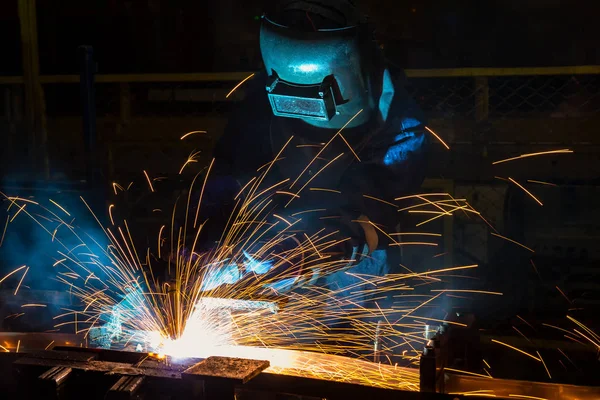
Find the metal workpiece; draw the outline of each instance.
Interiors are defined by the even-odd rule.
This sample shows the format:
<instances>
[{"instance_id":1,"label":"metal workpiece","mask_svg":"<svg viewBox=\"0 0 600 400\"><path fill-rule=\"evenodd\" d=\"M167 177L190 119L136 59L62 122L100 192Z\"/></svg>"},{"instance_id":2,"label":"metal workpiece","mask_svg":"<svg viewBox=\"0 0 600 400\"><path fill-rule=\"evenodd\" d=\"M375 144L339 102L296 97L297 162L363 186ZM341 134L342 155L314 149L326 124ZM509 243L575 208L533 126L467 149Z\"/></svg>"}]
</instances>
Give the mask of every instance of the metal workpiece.
<instances>
[{"instance_id":1,"label":"metal workpiece","mask_svg":"<svg viewBox=\"0 0 600 400\"><path fill-rule=\"evenodd\" d=\"M269 367L269 361L253 360L236 358L218 357L210 357L202 361L191 367L182 373L182 380L190 382L194 396L199 396L206 399L216 398L231 399L235 399L235 389L236 385L245 384L264 370ZM198 381L202 381L202 386L198 385Z\"/></svg>"},{"instance_id":2,"label":"metal workpiece","mask_svg":"<svg viewBox=\"0 0 600 400\"><path fill-rule=\"evenodd\" d=\"M74 393L76 388L85 387L96 392L104 393L102 398L117 400L122 399L158 398L160 393L169 393L177 398L212 399L233 398L237 386L241 386L270 366L268 361L221 357L210 357L206 359L195 359L169 360L150 354L79 348L59 348L59 350L36 352L28 354L24 353L11 363L17 379L15 389L21 398L50 398L63 399L79 398ZM17 356L9 353L13 357Z\"/></svg>"},{"instance_id":3,"label":"metal workpiece","mask_svg":"<svg viewBox=\"0 0 600 400\"><path fill-rule=\"evenodd\" d=\"M284 393L315 398L326 398L332 400L352 398L422 400L445 400L466 398L473 399L478 392L492 394L501 399L522 396L562 400L571 399L590 400L600 398L600 388L550 383L497 379L466 375L452 368L446 369L448 353L441 351L452 343L440 339L439 335L430 339L420 361L419 385L415 386L416 391L379 387L344 376L344 381L336 381L332 378L314 377L299 367L297 371L281 371L269 366L270 361L232 357L174 358L155 354L79 347L56 347L52 350L33 351L25 345L25 352L0 352L0 368L7 373L0 375L0 392L3 399L85 399L172 399L252 399ZM332 355L287 350L285 354L304 361L311 359L326 366L332 357L338 361L342 359L357 370L375 366L391 380L397 379L408 369L399 367L394 375L395 367ZM58 340L57 334L47 336Z\"/></svg>"},{"instance_id":4,"label":"metal workpiece","mask_svg":"<svg viewBox=\"0 0 600 400\"><path fill-rule=\"evenodd\" d=\"M54 367L40 375L39 379L42 381L47 382L56 388L65 383L67 379L72 372L72 369L67 367Z\"/></svg>"},{"instance_id":5,"label":"metal workpiece","mask_svg":"<svg viewBox=\"0 0 600 400\"><path fill-rule=\"evenodd\" d=\"M269 361L222 357L208 357L208 358L187 369L181 376L185 379L225 379L237 384L244 384L270 366Z\"/></svg>"},{"instance_id":6,"label":"metal workpiece","mask_svg":"<svg viewBox=\"0 0 600 400\"><path fill-rule=\"evenodd\" d=\"M40 392L45 399L60 399L64 397L65 384L67 380L72 374L73 370L68 367L60 367L56 366L49 369L38 377Z\"/></svg>"},{"instance_id":7,"label":"metal workpiece","mask_svg":"<svg viewBox=\"0 0 600 400\"><path fill-rule=\"evenodd\" d=\"M106 399L109 400L121 400L132 399L134 395L138 392L141 386L145 379L145 377L141 376L122 376L110 389L107 394Z\"/></svg>"},{"instance_id":8,"label":"metal workpiece","mask_svg":"<svg viewBox=\"0 0 600 400\"><path fill-rule=\"evenodd\" d=\"M357 396L363 398L391 399L395 398L443 400L457 397L438 393L423 393L379 388L348 382L333 382L328 380L286 375L265 371L269 366L269 361L245 359L230 357L209 357L205 359L184 358L180 359L150 354L98 349L60 347L55 350L29 353L0 353L0 364L6 371L12 368L16 379L0 381L2 393L7 394L3 398L20 400L44 398L65 399L80 399L83 392L88 399L161 399L166 397L172 399L233 399L240 394L252 396L285 393L318 398L341 399ZM40 376L57 378L42 384ZM359 361L348 359L348 362Z\"/></svg>"}]
</instances>

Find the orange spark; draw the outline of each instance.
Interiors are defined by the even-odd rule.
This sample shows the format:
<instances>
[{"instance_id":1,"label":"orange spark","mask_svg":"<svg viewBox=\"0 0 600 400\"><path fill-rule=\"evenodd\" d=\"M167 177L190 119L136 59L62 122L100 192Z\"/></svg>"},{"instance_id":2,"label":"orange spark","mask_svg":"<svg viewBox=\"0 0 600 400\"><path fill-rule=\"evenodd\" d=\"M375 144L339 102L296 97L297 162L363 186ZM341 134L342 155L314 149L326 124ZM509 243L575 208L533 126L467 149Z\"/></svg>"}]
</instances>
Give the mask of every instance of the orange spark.
<instances>
[{"instance_id":1,"label":"orange spark","mask_svg":"<svg viewBox=\"0 0 600 400\"><path fill-rule=\"evenodd\" d=\"M502 296L504 294L500 292L485 291L479 290L470 290L450 289L437 289L435 290L429 290L432 292L453 292L472 293L485 294Z\"/></svg>"},{"instance_id":2,"label":"orange spark","mask_svg":"<svg viewBox=\"0 0 600 400\"><path fill-rule=\"evenodd\" d=\"M447 193L424 193L422 194L418 194L410 195L402 197L396 198L393 200L400 201L398 200L403 200L411 198L417 198L423 196L421 197L432 196L447 196L452 197Z\"/></svg>"},{"instance_id":3,"label":"orange spark","mask_svg":"<svg viewBox=\"0 0 600 400\"><path fill-rule=\"evenodd\" d=\"M272 214L274 217L279 219L283 221L287 224L289 225L287 226L291 226L292 224L284 218L276 214Z\"/></svg>"},{"instance_id":4,"label":"orange spark","mask_svg":"<svg viewBox=\"0 0 600 400\"><path fill-rule=\"evenodd\" d=\"M158 242L157 246L158 252L158 258L161 258L161 249L162 245L161 242L161 238L162 232L165 227L165 225L162 225L159 231L158 236Z\"/></svg>"},{"instance_id":5,"label":"orange spark","mask_svg":"<svg viewBox=\"0 0 600 400\"><path fill-rule=\"evenodd\" d=\"M542 155L554 154L569 153L573 153L573 151L568 149L563 149L559 150L555 150L540 152L524 154L522 154L518 156L505 159L496 161L491 164L494 165L502 163L519 159L537 156Z\"/></svg>"},{"instance_id":6,"label":"orange spark","mask_svg":"<svg viewBox=\"0 0 600 400\"><path fill-rule=\"evenodd\" d=\"M555 286L556 288L563 297L571 304L573 304L572 302L561 289L557 286Z\"/></svg>"},{"instance_id":7,"label":"orange spark","mask_svg":"<svg viewBox=\"0 0 600 400\"><path fill-rule=\"evenodd\" d=\"M535 331L535 328L528 322L524 319L518 315L516 315L518 319L519 319L527 325L532 329Z\"/></svg>"},{"instance_id":8,"label":"orange spark","mask_svg":"<svg viewBox=\"0 0 600 400\"><path fill-rule=\"evenodd\" d=\"M13 216L10 220L9 222L12 223L13 221L18 215L26 206L26 204L23 204Z\"/></svg>"},{"instance_id":9,"label":"orange spark","mask_svg":"<svg viewBox=\"0 0 600 400\"><path fill-rule=\"evenodd\" d=\"M438 244L437 243L427 242L395 242L397 243L392 243L388 245L391 246L396 246L413 245L417 245L434 246L438 246Z\"/></svg>"},{"instance_id":10,"label":"orange spark","mask_svg":"<svg viewBox=\"0 0 600 400\"><path fill-rule=\"evenodd\" d=\"M11 206L13 203L16 204L15 201L21 201L36 205L39 205L39 203L35 202L35 201L24 198L18 197L7 197L8 200L11 200ZM10 205L9 208L10 210Z\"/></svg>"},{"instance_id":11,"label":"orange spark","mask_svg":"<svg viewBox=\"0 0 600 400\"><path fill-rule=\"evenodd\" d=\"M9 216L7 216L6 221L1 238L0 239L0 247L2 246L5 236L7 228L9 221Z\"/></svg>"},{"instance_id":12,"label":"orange spark","mask_svg":"<svg viewBox=\"0 0 600 400\"><path fill-rule=\"evenodd\" d=\"M540 353L536 349L536 352L540 359L547 373L549 378L552 379L552 377L549 370L546 365Z\"/></svg>"},{"instance_id":13,"label":"orange spark","mask_svg":"<svg viewBox=\"0 0 600 400\"><path fill-rule=\"evenodd\" d=\"M528 250L533 253L535 252L534 250L516 241L507 237L497 234L493 232L490 232L491 235L495 236L513 243L516 244L525 249Z\"/></svg>"},{"instance_id":14,"label":"orange spark","mask_svg":"<svg viewBox=\"0 0 600 400\"><path fill-rule=\"evenodd\" d=\"M444 370L444 371L448 371L453 372L464 374L481 377L487 378L491 378L489 376L475 373L467 371L445 367Z\"/></svg>"},{"instance_id":15,"label":"orange spark","mask_svg":"<svg viewBox=\"0 0 600 400\"><path fill-rule=\"evenodd\" d=\"M524 187L512 178L510 177L509 176L509 180L520 188L532 198L541 206L543 206L543 203L538 199L530 192Z\"/></svg>"},{"instance_id":16,"label":"orange spark","mask_svg":"<svg viewBox=\"0 0 600 400\"><path fill-rule=\"evenodd\" d=\"M114 221L112 213L112 209L114 208L114 204L110 204L108 209L109 213L109 217L112 225L114 226Z\"/></svg>"},{"instance_id":17,"label":"orange spark","mask_svg":"<svg viewBox=\"0 0 600 400\"><path fill-rule=\"evenodd\" d=\"M151 181L148 174L144 169L143 172L148 182L149 186L151 190L151 192L154 192L154 189Z\"/></svg>"},{"instance_id":18,"label":"orange spark","mask_svg":"<svg viewBox=\"0 0 600 400\"><path fill-rule=\"evenodd\" d=\"M196 134L204 134L208 132L201 130L203 131L192 131L187 133L182 136L181 136L180 140L183 140L191 135Z\"/></svg>"},{"instance_id":19,"label":"orange spark","mask_svg":"<svg viewBox=\"0 0 600 400\"><path fill-rule=\"evenodd\" d=\"M25 265L22 266L14 270L5 276L1 279L0 278L0 283L1 283L10 276L19 271L28 267Z\"/></svg>"},{"instance_id":20,"label":"orange spark","mask_svg":"<svg viewBox=\"0 0 600 400\"><path fill-rule=\"evenodd\" d=\"M410 318L417 319L428 320L436 322L439 322L446 323L463 327L467 327L467 325L466 324L452 321L437 319L433 318L421 317L411 315Z\"/></svg>"},{"instance_id":21,"label":"orange spark","mask_svg":"<svg viewBox=\"0 0 600 400\"><path fill-rule=\"evenodd\" d=\"M122 186L115 182L112 183L112 184L115 195L117 195L117 188L121 190L122 191L126 190L122 187Z\"/></svg>"},{"instance_id":22,"label":"orange spark","mask_svg":"<svg viewBox=\"0 0 600 400\"><path fill-rule=\"evenodd\" d=\"M211 161L202 186L200 195L196 209L195 217L193 226L194 228L197 226L197 222L199 214L201 204L206 184L211 171L215 160L214 157Z\"/></svg>"},{"instance_id":23,"label":"orange spark","mask_svg":"<svg viewBox=\"0 0 600 400\"><path fill-rule=\"evenodd\" d=\"M298 215L306 213L317 212L326 211L326 209L309 209L311 210L306 210L294 213L295 214L291 214L292 217L294 217Z\"/></svg>"},{"instance_id":24,"label":"orange spark","mask_svg":"<svg viewBox=\"0 0 600 400\"><path fill-rule=\"evenodd\" d=\"M254 72L247 77L245 78L240 82L227 94L225 98L227 98L244 83L248 80L252 78L255 74Z\"/></svg>"},{"instance_id":25,"label":"orange spark","mask_svg":"<svg viewBox=\"0 0 600 400\"><path fill-rule=\"evenodd\" d=\"M413 235L433 236L440 237L443 235L438 233L420 232L400 232L398 233L391 233L388 235L393 236Z\"/></svg>"},{"instance_id":26,"label":"orange spark","mask_svg":"<svg viewBox=\"0 0 600 400\"><path fill-rule=\"evenodd\" d=\"M514 326L511 327L520 335L525 339L531 343L531 340L525 335L517 328Z\"/></svg>"},{"instance_id":27,"label":"orange spark","mask_svg":"<svg viewBox=\"0 0 600 400\"><path fill-rule=\"evenodd\" d=\"M61 259L57 261L53 264L53 268L54 267L60 263L61 263L67 260L67 258L62 258L64 259Z\"/></svg>"},{"instance_id":28,"label":"orange spark","mask_svg":"<svg viewBox=\"0 0 600 400\"><path fill-rule=\"evenodd\" d=\"M535 180L527 180L527 182L532 183L540 184L545 185L556 187L559 186L556 184Z\"/></svg>"},{"instance_id":29,"label":"orange spark","mask_svg":"<svg viewBox=\"0 0 600 400\"><path fill-rule=\"evenodd\" d=\"M327 169L330 165L336 161L341 157L345 154L344 153L340 153L340 154L331 160L325 165L316 172L316 173L295 193L299 195L299 193L317 177L322 172ZM294 199L295 198L291 198L286 204L284 208L287 208L289 205Z\"/></svg>"},{"instance_id":30,"label":"orange spark","mask_svg":"<svg viewBox=\"0 0 600 400\"><path fill-rule=\"evenodd\" d=\"M68 212L61 206L57 203L51 199L48 200L52 203L66 214L69 216L71 216L72 215Z\"/></svg>"},{"instance_id":31,"label":"orange spark","mask_svg":"<svg viewBox=\"0 0 600 400\"><path fill-rule=\"evenodd\" d=\"M283 194L288 195L290 196L299 198L300 196L297 195L297 194L286 191L277 191L274 193L279 194Z\"/></svg>"},{"instance_id":32,"label":"orange spark","mask_svg":"<svg viewBox=\"0 0 600 400\"><path fill-rule=\"evenodd\" d=\"M310 167L314 162L314 161L318 159L323 152L328 146L342 131L347 126L364 110L360 109L357 113L346 122L332 137L319 151L309 163L305 167L303 170L293 182L290 186L291 189L299 180Z\"/></svg>"},{"instance_id":33,"label":"orange spark","mask_svg":"<svg viewBox=\"0 0 600 400\"><path fill-rule=\"evenodd\" d=\"M451 148L442 140L440 136L439 136L432 130L429 127L425 126L425 129L431 133L432 134L433 134L436 139L448 150Z\"/></svg>"},{"instance_id":34,"label":"orange spark","mask_svg":"<svg viewBox=\"0 0 600 400\"><path fill-rule=\"evenodd\" d=\"M361 162L361 161L357 154L352 147L347 141L341 132L339 134L340 137L344 142L350 150L354 156L357 160L357 161Z\"/></svg>"},{"instance_id":35,"label":"orange spark","mask_svg":"<svg viewBox=\"0 0 600 400\"><path fill-rule=\"evenodd\" d=\"M397 205L387 201L380 199L379 198L367 195L363 195L363 197L371 199L385 204L389 205L393 207L397 207Z\"/></svg>"},{"instance_id":36,"label":"orange spark","mask_svg":"<svg viewBox=\"0 0 600 400\"><path fill-rule=\"evenodd\" d=\"M342 192L338 190L323 188L313 188L315 187L308 189L311 191L322 191L334 193L339 194L343 193Z\"/></svg>"},{"instance_id":37,"label":"orange spark","mask_svg":"<svg viewBox=\"0 0 600 400\"><path fill-rule=\"evenodd\" d=\"M521 353L539 362L543 362L538 358L533 355L526 352L515 347L500 341L499 341L495 339L490 340L495 343L497 343L512 349Z\"/></svg>"},{"instance_id":38,"label":"orange spark","mask_svg":"<svg viewBox=\"0 0 600 400\"><path fill-rule=\"evenodd\" d=\"M541 276L538 271L535 264L534 263L532 259L530 259L530 262L534 270L538 276L541 281Z\"/></svg>"}]
</instances>

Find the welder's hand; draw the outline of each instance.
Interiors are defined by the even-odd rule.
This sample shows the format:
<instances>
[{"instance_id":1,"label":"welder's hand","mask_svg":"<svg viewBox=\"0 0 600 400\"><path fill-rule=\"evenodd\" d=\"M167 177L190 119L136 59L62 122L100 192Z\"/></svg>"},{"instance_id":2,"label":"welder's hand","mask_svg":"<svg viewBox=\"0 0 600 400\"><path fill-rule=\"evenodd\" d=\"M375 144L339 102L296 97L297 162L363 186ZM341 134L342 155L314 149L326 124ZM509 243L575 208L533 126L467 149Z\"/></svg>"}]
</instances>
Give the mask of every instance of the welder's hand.
<instances>
[{"instance_id":1,"label":"welder's hand","mask_svg":"<svg viewBox=\"0 0 600 400\"><path fill-rule=\"evenodd\" d=\"M267 273L273 268L273 262L268 260L264 261L260 261L251 256L247 252L243 252L244 256L244 259L241 265L234 263L210 266L203 279L201 291L207 291L212 290L222 285L228 284L230 285L238 282L245 277L251 274L262 275Z\"/></svg>"},{"instance_id":2,"label":"welder's hand","mask_svg":"<svg viewBox=\"0 0 600 400\"><path fill-rule=\"evenodd\" d=\"M348 239L341 243L340 252L345 260L349 260L347 264L344 268L349 268L361 262L365 256L369 256L372 252L376 250L379 245L379 240L377 232L373 225L365 215L361 215L356 217L342 213L342 217L339 220L337 228L343 238Z\"/></svg>"},{"instance_id":3,"label":"welder's hand","mask_svg":"<svg viewBox=\"0 0 600 400\"><path fill-rule=\"evenodd\" d=\"M377 232L367 216L361 214L356 221L361 227L363 232L364 244L366 244L368 248L368 255L369 255L376 250L379 244L379 238Z\"/></svg>"},{"instance_id":4,"label":"welder's hand","mask_svg":"<svg viewBox=\"0 0 600 400\"><path fill-rule=\"evenodd\" d=\"M251 256L245 251L243 253L246 260L244 264L245 269L247 272L251 272L260 275L264 274L268 272L272 269L274 262L269 260L261 261L257 260Z\"/></svg>"}]
</instances>

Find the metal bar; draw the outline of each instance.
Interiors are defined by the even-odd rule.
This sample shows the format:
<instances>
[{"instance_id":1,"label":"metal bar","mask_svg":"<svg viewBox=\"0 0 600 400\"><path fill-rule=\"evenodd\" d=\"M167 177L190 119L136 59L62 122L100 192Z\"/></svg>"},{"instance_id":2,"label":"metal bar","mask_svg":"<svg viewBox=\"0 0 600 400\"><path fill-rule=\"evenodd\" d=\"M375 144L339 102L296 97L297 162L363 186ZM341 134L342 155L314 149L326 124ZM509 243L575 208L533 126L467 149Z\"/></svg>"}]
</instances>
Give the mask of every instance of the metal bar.
<instances>
[{"instance_id":1,"label":"metal bar","mask_svg":"<svg viewBox=\"0 0 600 400\"><path fill-rule=\"evenodd\" d=\"M21 76L2 76L4 77L0 77L0 84L4 85L19 84L23 84L25 79Z\"/></svg>"},{"instance_id":2,"label":"metal bar","mask_svg":"<svg viewBox=\"0 0 600 400\"><path fill-rule=\"evenodd\" d=\"M213 82L220 81L224 82L233 81L241 81L253 72L216 72L214 73L186 73L130 74L117 74L97 75L96 79L97 83L154 83L183 82ZM41 77L42 83L77 83L79 78L75 75L49 75ZM0 83L3 83L4 78L0 78Z\"/></svg>"},{"instance_id":3,"label":"metal bar","mask_svg":"<svg viewBox=\"0 0 600 400\"><path fill-rule=\"evenodd\" d=\"M46 383L54 389L57 389L61 385L66 382L69 376L72 372L72 369L67 367L53 367L48 370L40 375L38 379Z\"/></svg>"},{"instance_id":4,"label":"metal bar","mask_svg":"<svg viewBox=\"0 0 600 400\"><path fill-rule=\"evenodd\" d=\"M96 145L97 141L96 124L96 113L94 84L96 68L93 55L93 48L90 46L80 46L78 50L80 59L80 89L83 119L83 131L86 156L86 177L88 185L94 185L97 176L96 171Z\"/></svg>"},{"instance_id":5,"label":"metal bar","mask_svg":"<svg viewBox=\"0 0 600 400\"><path fill-rule=\"evenodd\" d=\"M489 115L489 92L488 77L483 76L475 77L475 117L477 122L479 122L487 120Z\"/></svg>"},{"instance_id":6,"label":"metal bar","mask_svg":"<svg viewBox=\"0 0 600 400\"><path fill-rule=\"evenodd\" d=\"M233 384L243 384L247 382L269 367L269 361L263 360L255 360L236 358L212 356L202 361L189 368L183 372L182 377L189 379L198 379L206 381L212 379L225 379L229 381Z\"/></svg>"},{"instance_id":7,"label":"metal bar","mask_svg":"<svg viewBox=\"0 0 600 400\"><path fill-rule=\"evenodd\" d=\"M23 82L25 86L25 110L28 134L30 135L29 150L30 161L35 173L41 173L44 179L49 179L49 159L47 151L47 140L44 97L39 72L39 61L37 31L36 6L35 0L19 0L18 9L21 32L21 41L23 64Z\"/></svg>"},{"instance_id":8,"label":"metal bar","mask_svg":"<svg viewBox=\"0 0 600 400\"><path fill-rule=\"evenodd\" d=\"M475 77L480 76L510 76L563 75L595 75L600 74L600 66L592 65L585 66L543 67L508 68L461 68L439 69L409 69L405 70L407 77L412 78ZM251 71L241 72L173 73L141 74L116 74L98 75L96 81L100 83L113 83L188 82L220 82L240 81L252 73ZM39 77L39 81L43 84L78 83L80 78L76 75L45 75ZM24 79L20 76L5 76L0 78L0 84L24 84Z\"/></svg>"},{"instance_id":9,"label":"metal bar","mask_svg":"<svg viewBox=\"0 0 600 400\"><path fill-rule=\"evenodd\" d=\"M124 82L119 85L119 94L120 102L119 100L120 110L120 120L121 118L120 124L124 125L130 122L131 116L131 89L129 83Z\"/></svg>"},{"instance_id":10,"label":"metal bar","mask_svg":"<svg viewBox=\"0 0 600 400\"><path fill-rule=\"evenodd\" d=\"M330 400L361 399L396 400L400 399L405 400L454 400L463 396L450 395L439 393L393 390L348 383L336 382L318 379L305 378L293 376L280 375L271 373L262 373L249 382L244 387L245 389L280 393L288 393L300 396L323 398Z\"/></svg>"},{"instance_id":11,"label":"metal bar","mask_svg":"<svg viewBox=\"0 0 600 400\"><path fill-rule=\"evenodd\" d=\"M436 392L436 361L435 352L433 347L427 346L421 355L420 360L419 366L420 370L420 392Z\"/></svg>"},{"instance_id":12,"label":"metal bar","mask_svg":"<svg viewBox=\"0 0 600 400\"><path fill-rule=\"evenodd\" d=\"M139 390L143 383L145 378L142 376L122 376L109 390L105 398L108 400L124 400L133 398L134 396Z\"/></svg>"},{"instance_id":13,"label":"metal bar","mask_svg":"<svg viewBox=\"0 0 600 400\"><path fill-rule=\"evenodd\" d=\"M515 76L538 75L591 75L600 74L600 66L594 65L587 65L585 66L544 67L505 68L465 68L443 69L411 69L405 70L407 77L412 78L458 77L495 76Z\"/></svg>"}]
</instances>

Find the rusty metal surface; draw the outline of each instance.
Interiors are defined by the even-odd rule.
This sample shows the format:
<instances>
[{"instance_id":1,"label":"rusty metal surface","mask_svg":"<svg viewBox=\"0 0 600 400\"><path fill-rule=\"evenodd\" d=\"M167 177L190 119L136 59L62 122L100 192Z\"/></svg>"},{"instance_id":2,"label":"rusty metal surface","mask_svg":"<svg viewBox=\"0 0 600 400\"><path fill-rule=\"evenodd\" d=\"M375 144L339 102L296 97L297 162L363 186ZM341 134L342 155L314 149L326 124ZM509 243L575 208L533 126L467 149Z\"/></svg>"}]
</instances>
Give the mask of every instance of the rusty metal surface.
<instances>
[{"instance_id":1,"label":"rusty metal surface","mask_svg":"<svg viewBox=\"0 0 600 400\"><path fill-rule=\"evenodd\" d=\"M38 351L30 353L27 353L27 357L32 358L42 359L49 360L59 360L79 362L85 362L93 360L97 358L97 354L86 352L60 351L55 351L47 350L45 351Z\"/></svg>"},{"instance_id":2,"label":"rusty metal surface","mask_svg":"<svg viewBox=\"0 0 600 400\"><path fill-rule=\"evenodd\" d=\"M183 372L183 377L195 379L218 378L225 378L241 384L245 383L256 376L271 365L269 361L261 360L254 360L237 358L221 357L209 357L205 360L200 362Z\"/></svg>"},{"instance_id":3,"label":"rusty metal surface","mask_svg":"<svg viewBox=\"0 0 600 400\"><path fill-rule=\"evenodd\" d=\"M190 367L191 363L166 365L163 363L153 363L153 362L133 364L117 362L91 360L93 361L79 361L64 359L42 358L36 358L25 356L15 361L13 365L17 367L56 367L64 367L91 372L100 372L109 375L123 375L132 376L139 375L162 378L181 379L181 372Z\"/></svg>"},{"instance_id":4,"label":"rusty metal surface","mask_svg":"<svg viewBox=\"0 0 600 400\"><path fill-rule=\"evenodd\" d=\"M57 342L68 342L80 338L75 335L30 333L26 334L6 334L0 334L0 340L8 339L11 344L11 353L0 353L0 364L9 372L12 364L17 371L32 367L34 372L36 367L52 368L61 367L113 376L142 376L179 381L183 378L216 382L225 380L234 385L245 383L252 379L248 385L257 389L272 390L287 388L296 393L314 394L321 393L334 394L336 388L352 391L359 387L363 388L365 393L374 388L347 383L342 385L335 382L291 376L278 375L266 372L260 373L270 365L267 361L246 360L224 357L211 357L203 362L199 359L169 359L168 363L151 357L144 353L135 353L107 350L79 348L59 348L61 351L34 351L35 345L42 348L53 340ZM492 379L462 376L447 373L446 393L451 394L467 393L485 390L499 398L505 398L511 395L517 395L559 400L574 399L585 400L600 399L600 387L591 387L500 379ZM21 349L19 354L15 354L13 343L21 339ZM5 374L2 380L7 384L12 374ZM382 389L380 393L389 393Z\"/></svg>"},{"instance_id":5,"label":"rusty metal surface","mask_svg":"<svg viewBox=\"0 0 600 400\"><path fill-rule=\"evenodd\" d=\"M53 367L40 375L38 379L56 388L65 383L68 378L72 373L72 369L63 367Z\"/></svg>"}]
</instances>

